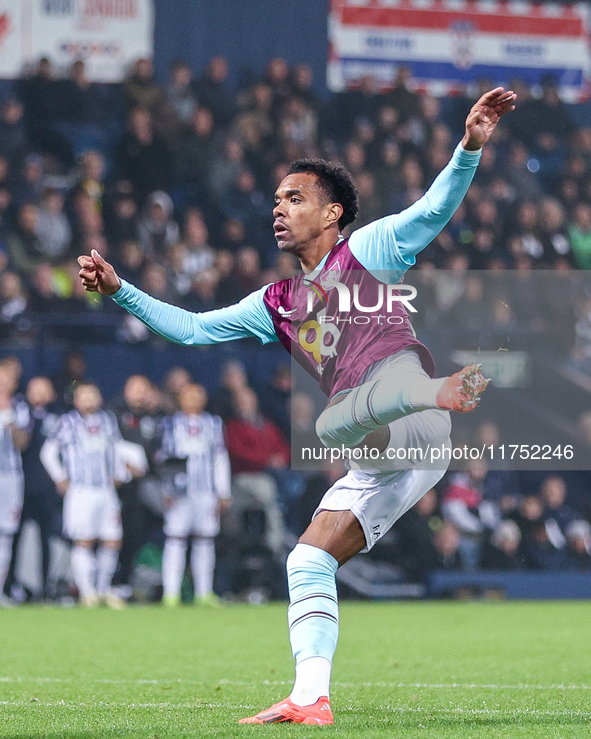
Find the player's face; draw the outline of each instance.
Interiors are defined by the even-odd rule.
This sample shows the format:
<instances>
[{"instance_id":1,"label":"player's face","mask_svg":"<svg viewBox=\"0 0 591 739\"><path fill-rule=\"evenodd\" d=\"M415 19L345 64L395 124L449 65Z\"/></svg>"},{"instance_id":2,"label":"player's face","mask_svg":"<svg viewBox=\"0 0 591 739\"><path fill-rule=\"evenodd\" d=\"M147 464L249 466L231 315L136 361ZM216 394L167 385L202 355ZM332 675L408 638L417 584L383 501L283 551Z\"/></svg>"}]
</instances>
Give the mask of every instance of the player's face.
<instances>
[{"instance_id":1,"label":"player's face","mask_svg":"<svg viewBox=\"0 0 591 739\"><path fill-rule=\"evenodd\" d=\"M48 378L40 377L32 378L27 387L27 400L35 408L47 405L55 401L55 394L52 385Z\"/></svg>"},{"instance_id":2,"label":"player's face","mask_svg":"<svg viewBox=\"0 0 591 739\"><path fill-rule=\"evenodd\" d=\"M323 234L327 227L330 215L331 206L328 202L325 195L318 185L316 176L308 173L299 173L289 175L281 182L275 195L275 207L273 211L275 237L280 250L299 255L305 247Z\"/></svg>"},{"instance_id":3,"label":"player's face","mask_svg":"<svg viewBox=\"0 0 591 739\"><path fill-rule=\"evenodd\" d=\"M14 374L6 367L0 367L0 394L6 397L12 396L16 388L16 384Z\"/></svg>"},{"instance_id":4,"label":"player's face","mask_svg":"<svg viewBox=\"0 0 591 739\"><path fill-rule=\"evenodd\" d=\"M201 386L195 385L189 385L184 388L179 395L179 405L183 413L190 415L201 413L205 408L207 401L207 396L205 391Z\"/></svg>"},{"instance_id":5,"label":"player's face","mask_svg":"<svg viewBox=\"0 0 591 739\"><path fill-rule=\"evenodd\" d=\"M75 409L82 415L89 415L98 411L102 404L102 398L98 389L92 386L81 386L74 392L73 402Z\"/></svg>"}]
</instances>

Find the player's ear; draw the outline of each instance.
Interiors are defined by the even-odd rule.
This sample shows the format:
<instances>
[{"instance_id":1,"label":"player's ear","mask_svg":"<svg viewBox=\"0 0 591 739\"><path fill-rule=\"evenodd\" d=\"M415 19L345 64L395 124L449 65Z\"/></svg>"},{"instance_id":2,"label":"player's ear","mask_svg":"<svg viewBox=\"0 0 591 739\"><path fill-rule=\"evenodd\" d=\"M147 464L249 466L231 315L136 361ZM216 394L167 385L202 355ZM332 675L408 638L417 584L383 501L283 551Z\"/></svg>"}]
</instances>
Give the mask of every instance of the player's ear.
<instances>
[{"instance_id":1,"label":"player's ear","mask_svg":"<svg viewBox=\"0 0 591 739\"><path fill-rule=\"evenodd\" d=\"M331 225L337 224L343 214L343 207L338 203L332 203L327 206L326 217L325 215L327 228L333 226Z\"/></svg>"}]
</instances>

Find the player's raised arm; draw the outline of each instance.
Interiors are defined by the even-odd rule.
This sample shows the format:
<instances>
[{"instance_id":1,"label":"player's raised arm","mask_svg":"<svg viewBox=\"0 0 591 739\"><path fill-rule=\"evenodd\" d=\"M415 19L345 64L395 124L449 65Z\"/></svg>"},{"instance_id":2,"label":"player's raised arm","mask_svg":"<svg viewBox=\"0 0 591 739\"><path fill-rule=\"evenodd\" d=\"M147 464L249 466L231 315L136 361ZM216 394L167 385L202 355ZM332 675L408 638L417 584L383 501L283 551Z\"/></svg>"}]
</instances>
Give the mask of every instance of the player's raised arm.
<instances>
[{"instance_id":1,"label":"player's raised arm","mask_svg":"<svg viewBox=\"0 0 591 739\"><path fill-rule=\"evenodd\" d=\"M266 288L262 288L232 306L202 313L194 313L155 299L118 277L112 266L93 250L90 256L84 255L77 258L80 268L79 275L85 288L113 298L116 302L147 325L154 332L171 341L186 345L205 345L251 337L258 338L263 344L277 340L271 318L263 302L263 296Z\"/></svg>"},{"instance_id":2,"label":"player's raised arm","mask_svg":"<svg viewBox=\"0 0 591 739\"><path fill-rule=\"evenodd\" d=\"M515 94L500 87L485 93L471 109L466 120L464 137L455 150L449 163L437 177L423 197L401 213L380 219L354 232L350 239L350 247L357 259L368 269L374 271L379 270L406 269L414 264L416 254L426 247L443 229L465 196L471 183L479 161L481 148L489 139L503 115L514 109Z\"/></svg>"}]
</instances>

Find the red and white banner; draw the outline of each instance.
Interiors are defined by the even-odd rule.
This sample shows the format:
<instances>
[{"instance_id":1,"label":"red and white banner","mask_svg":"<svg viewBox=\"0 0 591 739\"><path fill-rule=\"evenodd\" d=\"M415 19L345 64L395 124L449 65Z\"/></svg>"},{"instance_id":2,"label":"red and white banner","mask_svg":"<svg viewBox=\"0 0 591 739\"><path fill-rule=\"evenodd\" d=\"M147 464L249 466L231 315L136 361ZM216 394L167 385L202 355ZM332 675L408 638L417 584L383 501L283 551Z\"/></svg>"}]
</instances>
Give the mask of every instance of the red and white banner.
<instances>
[{"instance_id":1,"label":"red and white banner","mask_svg":"<svg viewBox=\"0 0 591 739\"><path fill-rule=\"evenodd\" d=\"M477 84L484 78L494 84L507 84L517 78L535 86L546 75L554 76L566 99L577 100L584 94L591 73L591 49L589 39L589 7L582 3L567 5L496 0L331 0L329 27L330 54L328 68L328 85L337 92L370 74L382 88L391 85L398 66L408 67L418 84L436 94L445 94Z\"/></svg>"},{"instance_id":2,"label":"red and white banner","mask_svg":"<svg viewBox=\"0 0 591 739\"><path fill-rule=\"evenodd\" d=\"M66 68L79 59L85 61L88 77L93 81L114 82L122 80L129 64L139 57L152 56L154 13L152 0L0 0L0 78L17 78L27 66L35 63L43 56L48 56L56 67Z\"/></svg>"}]
</instances>

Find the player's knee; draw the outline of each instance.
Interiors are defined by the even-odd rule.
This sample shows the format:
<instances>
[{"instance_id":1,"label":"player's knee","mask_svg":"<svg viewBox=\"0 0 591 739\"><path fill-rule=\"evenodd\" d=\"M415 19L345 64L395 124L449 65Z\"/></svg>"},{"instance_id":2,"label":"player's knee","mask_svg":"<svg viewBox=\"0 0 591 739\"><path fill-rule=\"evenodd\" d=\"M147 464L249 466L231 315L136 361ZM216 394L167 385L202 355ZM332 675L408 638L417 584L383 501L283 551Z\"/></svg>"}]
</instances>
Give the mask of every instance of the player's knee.
<instances>
[{"instance_id":1,"label":"player's knee","mask_svg":"<svg viewBox=\"0 0 591 739\"><path fill-rule=\"evenodd\" d=\"M105 540L107 541L102 541L102 545L109 549L112 549L117 551L121 548L122 542L121 540Z\"/></svg>"},{"instance_id":2,"label":"player's knee","mask_svg":"<svg viewBox=\"0 0 591 739\"><path fill-rule=\"evenodd\" d=\"M336 437L334 428L330 421L332 416L331 412L332 408L327 408L321 413L316 422L315 427L317 435L324 446L328 448L332 448L340 446L340 443Z\"/></svg>"}]
</instances>

